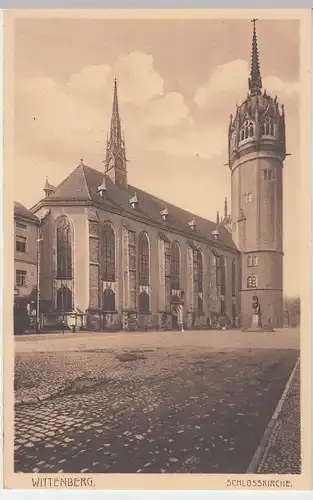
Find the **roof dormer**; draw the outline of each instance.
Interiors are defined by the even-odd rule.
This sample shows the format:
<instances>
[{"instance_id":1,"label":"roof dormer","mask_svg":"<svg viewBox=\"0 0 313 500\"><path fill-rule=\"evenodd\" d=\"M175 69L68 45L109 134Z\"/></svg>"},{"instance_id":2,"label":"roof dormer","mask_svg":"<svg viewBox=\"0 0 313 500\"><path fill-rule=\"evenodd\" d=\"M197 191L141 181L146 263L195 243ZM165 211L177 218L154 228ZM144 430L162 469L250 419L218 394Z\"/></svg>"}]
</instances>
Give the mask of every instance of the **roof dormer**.
<instances>
[{"instance_id":1,"label":"roof dormer","mask_svg":"<svg viewBox=\"0 0 313 500\"><path fill-rule=\"evenodd\" d=\"M194 231L196 230L196 220L193 218L192 220L188 222L188 226Z\"/></svg>"},{"instance_id":2,"label":"roof dormer","mask_svg":"<svg viewBox=\"0 0 313 500\"><path fill-rule=\"evenodd\" d=\"M101 185L98 186L97 190L101 197L103 197L106 191L106 184L104 176L101 184Z\"/></svg>"},{"instance_id":3,"label":"roof dormer","mask_svg":"<svg viewBox=\"0 0 313 500\"><path fill-rule=\"evenodd\" d=\"M164 209L160 211L160 215L162 216L163 220L167 220L168 218L169 213L167 207L164 208Z\"/></svg>"},{"instance_id":4,"label":"roof dormer","mask_svg":"<svg viewBox=\"0 0 313 500\"><path fill-rule=\"evenodd\" d=\"M134 197L130 198L129 202L132 206L132 208L137 208L139 204L139 200L137 195L135 191Z\"/></svg>"}]
</instances>

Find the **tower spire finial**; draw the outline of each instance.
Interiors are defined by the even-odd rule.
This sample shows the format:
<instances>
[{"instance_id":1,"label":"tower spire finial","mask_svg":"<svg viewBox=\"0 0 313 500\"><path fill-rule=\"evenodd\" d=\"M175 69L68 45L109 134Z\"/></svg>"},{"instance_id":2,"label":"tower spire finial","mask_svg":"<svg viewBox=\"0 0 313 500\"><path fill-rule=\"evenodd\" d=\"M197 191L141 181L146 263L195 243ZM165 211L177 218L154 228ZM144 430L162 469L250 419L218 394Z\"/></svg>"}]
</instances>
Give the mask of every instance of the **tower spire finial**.
<instances>
[{"instance_id":1,"label":"tower spire finial","mask_svg":"<svg viewBox=\"0 0 313 500\"><path fill-rule=\"evenodd\" d=\"M227 197L225 197L224 206L224 216L226 220L228 216L228 208Z\"/></svg>"},{"instance_id":2,"label":"tower spire finial","mask_svg":"<svg viewBox=\"0 0 313 500\"><path fill-rule=\"evenodd\" d=\"M248 81L249 85L249 88L251 96L257 95L261 95L262 83L259 61L259 57L257 41L256 27L256 23L259 19L252 19L251 21L253 24L252 48L251 63L250 77Z\"/></svg>"},{"instance_id":3,"label":"tower spire finial","mask_svg":"<svg viewBox=\"0 0 313 500\"><path fill-rule=\"evenodd\" d=\"M117 86L117 80L115 76L114 83L114 88L113 101L112 112L110 132L110 143L115 146L120 147L121 145L121 140L122 136L121 131L121 125L120 121L118 101Z\"/></svg>"}]
</instances>

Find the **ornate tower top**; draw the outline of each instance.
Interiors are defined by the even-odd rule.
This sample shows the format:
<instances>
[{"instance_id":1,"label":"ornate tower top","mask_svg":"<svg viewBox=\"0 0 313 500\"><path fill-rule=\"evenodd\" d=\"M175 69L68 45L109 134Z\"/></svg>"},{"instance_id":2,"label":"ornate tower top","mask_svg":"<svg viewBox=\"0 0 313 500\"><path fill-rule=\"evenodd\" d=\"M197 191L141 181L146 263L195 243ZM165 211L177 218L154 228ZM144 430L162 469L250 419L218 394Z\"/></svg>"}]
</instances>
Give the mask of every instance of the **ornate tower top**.
<instances>
[{"instance_id":1,"label":"ornate tower top","mask_svg":"<svg viewBox=\"0 0 313 500\"><path fill-rule=\"evenodd\" d=\"M127 162L125 148L125 142L122 133L118 102L117 84L117 80L115 77L114 83L113 102L109 136L107 142L105 165L105 172L112 180L115 184L124 189L127 187L127 171L126 166Z\"/></svg>"},{"instance_id":2,"label":"ornate tower top","mask_svg":"<svg viewBox=\"0 0 313 500\"><path fill-rule=\"evenodd\" d=\"M251 61L251 66L250 77L248 81L249 85L249 88L251 96L257 95L261 95L262 83L259 61L259 57L257 41L256 26L257 19L252 19L251 21L253 24L252 50Z\"/></svg>"},{"instance_id":3,"label":"ornate tower top","mask_svg":"<svg viewBox=\"0 0 313 500\"><path fill-rule=\"evenodd\" d=\"M286 154L285 135L285 118L283 106L279 106L277 97L272 98L265 90L262 90L262 81L260 69L256 29L256 19L253 19L252 49L250 77L248 79L249 91L245 99L240 105L236 105L236 111L235 116L231 115L228 127L228 163L230 170L238 159L243 156L252 152L263 151L270 152L283 160Z\"/></svg>"}]
</instances>

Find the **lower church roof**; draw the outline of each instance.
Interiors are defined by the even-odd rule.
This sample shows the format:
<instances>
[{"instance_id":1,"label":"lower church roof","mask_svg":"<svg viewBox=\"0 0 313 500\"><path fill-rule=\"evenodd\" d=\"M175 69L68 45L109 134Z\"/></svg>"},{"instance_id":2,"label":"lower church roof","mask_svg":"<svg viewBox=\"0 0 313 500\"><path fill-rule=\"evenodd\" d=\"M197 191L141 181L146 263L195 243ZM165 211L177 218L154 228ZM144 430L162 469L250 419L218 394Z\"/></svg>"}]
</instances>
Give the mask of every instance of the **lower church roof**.
<instances>
[{"instance_id":1,"label":"lower church roof","mask_svg":"<svg viewBox=\"0 0 313 500\"><path fill-rule=\"evenodd\" d=\"M51 195L41 200L32 210L34 211L43 205L58 205L62 203L92 203L99 207L112 212L121 214L125 217L139 219L144 223L156 225L164 230L176 232L187 235L190 239L210 241L217 246L226 246L233 251L237 250L230 233L223 227L219 227L219 241L215 240L212 233L216 228L216 223L190 213L134 186L128 185L126 189L119 188L108 176L97 170L81 164L59 185ZM106 188L104 196L100 194L98 188L103 182L104 177ZM138 203L134 209L129 200L137 193ZM187 223L192 219L196 219L196 230L192 229ZM160 213L167 207L168 215L165 220Z\"/></svg>"},{"instance_id":2,"label":"lower church roof","mask_svg":"<svg viewBox=\"0 0 313 500\"><path fill-rule=\"evenodd\" d=\"M15 200L14 205L14 216L17 218L22 217L20 218L26 219L33 222L33 223L37 224L39 223L39 219L29 210L23 205Z\"/></svg>"}]
</instances>

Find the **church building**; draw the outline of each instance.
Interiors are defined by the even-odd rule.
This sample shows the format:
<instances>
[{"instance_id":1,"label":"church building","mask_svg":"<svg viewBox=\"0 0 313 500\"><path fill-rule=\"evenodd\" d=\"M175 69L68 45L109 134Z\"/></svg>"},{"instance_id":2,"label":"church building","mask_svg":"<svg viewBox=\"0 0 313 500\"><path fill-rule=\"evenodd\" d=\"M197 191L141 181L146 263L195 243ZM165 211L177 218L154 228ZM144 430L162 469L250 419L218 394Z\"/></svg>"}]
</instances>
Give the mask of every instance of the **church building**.
<instances>
[{"instance_id":1,"label":"church building","mask_svg":"<svg viewBox=\"0 0 313 500\"><path fill-rule=\"evenodd\" d=\"M251 325L253 296L258 295L261 311L262 323L282 327L283 314L282 187L283 161L285 157L285 124L284 109L262 89L256 33L254 23L251 70L247 97L230 118L228 137L229 153L228 164L231 176L231 214L226 201L222 218L217 214L216 221L207 220L158 198L128 183L127 168L127 156L118 101L118 87L115 79L111 123L105 154L104 173L84 164L83 160L59 186L53 187L47 180L44 189L45 195L31 210L41 222L40 269L40 295L41 327L56 326L63 320L68 324L74 316L76 327L97 330L125 330L192 329L224 326L245 328Z\"/></svg>"}]
</instances>

